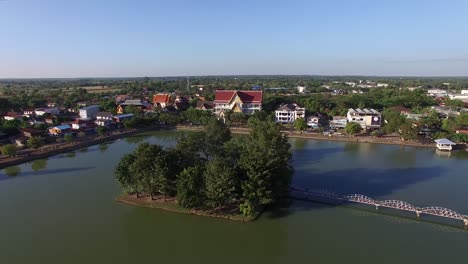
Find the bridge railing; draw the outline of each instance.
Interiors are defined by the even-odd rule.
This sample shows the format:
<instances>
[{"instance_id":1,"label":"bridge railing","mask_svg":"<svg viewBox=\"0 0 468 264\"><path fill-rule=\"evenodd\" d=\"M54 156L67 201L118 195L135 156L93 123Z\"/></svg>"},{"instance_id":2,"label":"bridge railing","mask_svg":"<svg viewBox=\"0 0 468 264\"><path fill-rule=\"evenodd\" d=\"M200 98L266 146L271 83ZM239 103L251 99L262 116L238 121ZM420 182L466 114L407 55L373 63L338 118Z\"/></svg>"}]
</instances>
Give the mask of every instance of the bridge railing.
<instances>
[{"instance_id":1,"label":"bridge railing","mask_svg":"<svg viewBox=\"0 0 468 264\"><path fill-rule=\"evenodd\" d=\"M398 200L384 200L380 201L362 194L351 194L343 195L327 190L313 190L296 186L291 186L289 191L294 192L302 193L307 200L316 200L317 197L330 199L339 202L350 202L376 206L376 209L383 207L406 211L414 212L419 219L421 214L425 214L459 220L463 221L464 225L468 228L468 216L447 208L434 206L430 207L418 207L404 201Z\"/></svg>"}]
</instances>

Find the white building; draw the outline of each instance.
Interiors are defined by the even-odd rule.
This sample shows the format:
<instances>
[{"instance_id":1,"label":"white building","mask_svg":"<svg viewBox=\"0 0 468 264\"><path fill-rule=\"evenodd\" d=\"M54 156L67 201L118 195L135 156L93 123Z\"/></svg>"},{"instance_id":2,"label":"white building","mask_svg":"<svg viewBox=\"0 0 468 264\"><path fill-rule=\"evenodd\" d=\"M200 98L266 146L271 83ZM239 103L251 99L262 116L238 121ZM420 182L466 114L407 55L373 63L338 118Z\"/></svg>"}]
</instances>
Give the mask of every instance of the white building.
<instances>
[{"instance_id":1,"label":"white building","mask_svg":"<svg viewBox=\"0 0 468 264\"><path fill-rule=\"evenodd\" d=\"M306 88L305 86L297 86L298 93L304 93Z\"/></svg>"},{"instance_id":2,"label":"white building","mask_svg":"<svg viewBox=\"0 0 468 264\"><path fill-rule=\"evenodd\" d=\"M96 122L95 120L96 125L101 126L108 126L112 123L113 119L113 114L109 112L98 112L96 115Z\"/></svg>"},{"instance_id":3,"label":"white building","mask_svg":"<svg viewBox=\"0 0 468 264\"><path fill-rule=\"evenodd\" d=\"M389 86L389 84L385 83L379 83L378 82L377 87L384 87L385 88Z\"/></svg>"},{"instance_id":4,"label":"white building","mask_svg":"<svg viewBox=\"0 0 468 264\"><path fill-rule=\"evenodd\" d=\"M60 112L58 108L38 108L36 109L35 110L35 114L39 116L41 116L47 113L52 115L56 115L60 113Z\"/></svg>"},{"instance_id":5,"label":"white building","mask_svg":"<svg viewBox=\"0 0 468 264\"><path fill-rule=\"evenodd\" d=\"M296 119L301 118L305 118L305 108L301 108L296 104L282 104L279 108L275 110L275 122L282 123L293 123Z\"/></svg>"},{"instance_id":6,"label":"white building","mask_svg":"<svg viewBox=\"0 0 468 264\"><path fill-rule=\"evenodd\" d=\"M349 86L354 87L356 86L356 83L354 82L345 82L345 84Z\"/></svg>"},{"instance_id":7,"label":"white building","mask_svg":"<svg viewBox=\"0 0 468 264\"><path fill-rule=\"evenodd\" d=\"M446 90L438 89L429 89L427 92L428 94L433 96L438 95L447 95L447 91Z\"/></svg>"},{"instance_id":8,"label":"white building","mask_svg":"<svg viewBox=\"0 0 468 264\"><path fill-rule=\"evenodd\" d=\"M330 122L330 127L334 129L343 128L345 128L348 121L346 117L340 116L334 116L332 121L331 119Z\"/></svg>"},{"instance_id":9,"label":"white building","mask_svg":"<svg viewBox=\"0 0 468 264\"><path fill-rule=\"evenodd\" d=\"M81 119L94 119L99 111L100 107L97 105L92 105L82 108L79 109L79 114Z\"/></svg>"},{"instance_id":10,"label":"white building","mask_svg":"<svg viewBox=\"0 0 468 264\"><path fill-rule=\"evenodd\" d=\"M468 90L461 90L461 94L464 95L468 95Z\"/></svg>"},{"instance_id":11,"label":"white building","mask_svg":"<svg viewBox=\"0 0 468 264\"><path fill-rule=\"evenodd\" d=\"M367 108L361 109L357 108L357 109L350 108L347 113L347 118L348 122L354 122L360 124L363 129L368 130L375 130L380 128L382 123L382 117L380 112L379 112L374 109L365 109Z\"/></svg>"}]
</instances>

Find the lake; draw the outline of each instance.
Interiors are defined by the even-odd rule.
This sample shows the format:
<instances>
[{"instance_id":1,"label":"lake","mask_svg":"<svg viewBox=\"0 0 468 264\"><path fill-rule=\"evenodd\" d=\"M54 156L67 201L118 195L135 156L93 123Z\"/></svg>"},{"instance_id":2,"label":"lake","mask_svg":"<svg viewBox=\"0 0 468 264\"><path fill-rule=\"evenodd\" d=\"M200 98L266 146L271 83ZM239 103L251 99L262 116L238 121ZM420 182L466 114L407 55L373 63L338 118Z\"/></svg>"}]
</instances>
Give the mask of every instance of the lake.
<instances>
[{"instance_id":1,"label":"lake","mask_svg":"<svg viewBox=\"0 0 468 264\"><path fill-rule=\"evenodd\" d=\"M256 222L246 223L173 213L159 210L133 207L113 201L122 191L114 179L113 171L121 156L132 151L141 142L155 143L166 146L173 146L180 132L158 131L131 137L103 145L99 145L5 169L0 172L0 263L243 263L446 263L468 263L468 232L456 228L348 208L298 201L264 214ZM293 184L316 189L326 189L342 193L361 193L380 200L389 199L403 200L418 206L443 206L468 215L468 152L454 152L449 154L438 154L432 149L371 144L290 139L293 150L293 162L295 169Z\"/></svg>"}]
</instances>

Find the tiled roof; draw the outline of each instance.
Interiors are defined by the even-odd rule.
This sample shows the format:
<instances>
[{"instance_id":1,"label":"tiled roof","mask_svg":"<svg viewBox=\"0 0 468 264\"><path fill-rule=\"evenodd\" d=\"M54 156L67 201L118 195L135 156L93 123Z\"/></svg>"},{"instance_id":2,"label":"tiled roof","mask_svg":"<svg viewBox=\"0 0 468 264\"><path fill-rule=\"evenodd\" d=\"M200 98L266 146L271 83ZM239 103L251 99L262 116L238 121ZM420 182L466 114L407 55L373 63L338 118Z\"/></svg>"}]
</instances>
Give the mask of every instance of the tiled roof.
<instances>
[{"instance_id":1,"label":"tiled roof","mask_svg":"<svg viewBox=\"0 0 468 264\"><path fill-rule=\"evenodd\" d=\"M245 91L225 90L216 90L215 99L213 100L217 103L223 103L228 102L237 94L243 103L261 103L263 94L262 91Z\"/></svg>"},{"instance_id":2,"label":"tiled roof","mask_svg":"<svg viewBox=\"0 0 468 264\"><path fill-rule=\"evenodd\" d=\"M295 111L299 106L295 104L283 104L277 109L275 110L277 111Z\"/></svg>"},{"instance_id":3,"label":"tiled roof","mask_svg":"<svg viewBox=\"0 0 468 264\"><path fill-rule=\"evenodd\" d=\"M169 95L167 94L155 94L153 97L153 103L165 103L169 102Z\"/></svg>"}]
</instances>

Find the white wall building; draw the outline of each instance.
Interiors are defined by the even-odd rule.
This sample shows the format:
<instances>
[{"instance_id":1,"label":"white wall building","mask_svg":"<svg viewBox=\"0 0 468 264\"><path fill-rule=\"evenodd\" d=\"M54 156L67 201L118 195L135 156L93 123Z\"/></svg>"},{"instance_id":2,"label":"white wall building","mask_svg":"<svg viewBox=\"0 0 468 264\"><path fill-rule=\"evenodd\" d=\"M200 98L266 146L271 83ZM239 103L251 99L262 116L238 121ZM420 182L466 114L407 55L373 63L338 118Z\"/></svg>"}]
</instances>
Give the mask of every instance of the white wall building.
<instances>
[{"instance_id":1,"label":"white wall building","mask_svg":"<svg viewBox=\"0 0 468 264\"><path fill-rule=\"evenodd\" d=\"M385 88L389 86L389 84L385 83L379 83L378 82L377 87L384 87Z\"/></svg>"},{"instance_id":2,"label":"white wall building","mask_svg":"<svg viewBox=\"0 0 468 264\"><path fill-rule=\"evenodd\" d=\"M113 119L113 114L109 112L98 112L96 115L96 119L95 123L99 126L108 126L112 123Z\"/></svg>"},{"instance_id":3,"label":"white wall building","mask_svg":"<svg viewBox=\"0 0 468 264\"><path fill-rule=\"evenodd\" d=\"M279 108L275 110L275 122L282 123L293 123L296 119L301 118L305 118L305 108L301 108L296 104L284 104L279 107Z\"/></svg>"},{"instance_id":4,"label":"white wall building","mask_svg":"<svg viewBox=\"0 0 468 264\"><path fill-rule=\"evenodd\" d=\"M305 86L297 86L298 93L304 93L306 88Z\"/></svg>"},{"instance_id":5,"label":"white wall building","mask_svg":"<svg viewBox=\"0 0 468 264\"><path fill-rule=\"evenodd\" d=\"M461 95L468 95L468 90L461 90Z\"/></svg>"},{"instance_id":6,"label":"white wall building","mask_svg":"<svg viewBox=\"0 0 468 264\"><path fill-rule=\"evenodd\" d=\"M447 91L446 90L438 89L429 89L427 92L428 94L433 96L438 95L447 95Z\"/></svg>"},{"instance_id":7,"label":"white wall building","mask_svg":"<svg viewBox=\"0 0 468 264\"><path fill-rule=\"evenodd\" d=\"M100 107L97 105L92 105L82 108L79 109L79 114L81 119L94 119L99 111Z\"/></svg>"},{"instance_id":8,"label":"white wall building","mask_svg":"<svg viewBox=\"0 0 468 264\"><path fill-rule=\"evenodd\" d=\"M347 113L347 118L348 122L354 122L360 124L363 129L368 130L375 130L380 128L381 127L382 121L381 113L379 112L374 109L365 109L367 108L361 109L357 108L357 109L350 108Z\"/></svg>"},{"instance_id":9,"label":"white wall building","mask_svg":"<svg viewBox=\"0 0 468 264\"><path fill-rule=\"evenodd\" d=\"M34 111L36 115L41 116L47 113L49 114L56 115L60 113L59 109L57 108L36 108L38 109L34 109L36 110Z\"/></svg>"}]
</instances>

